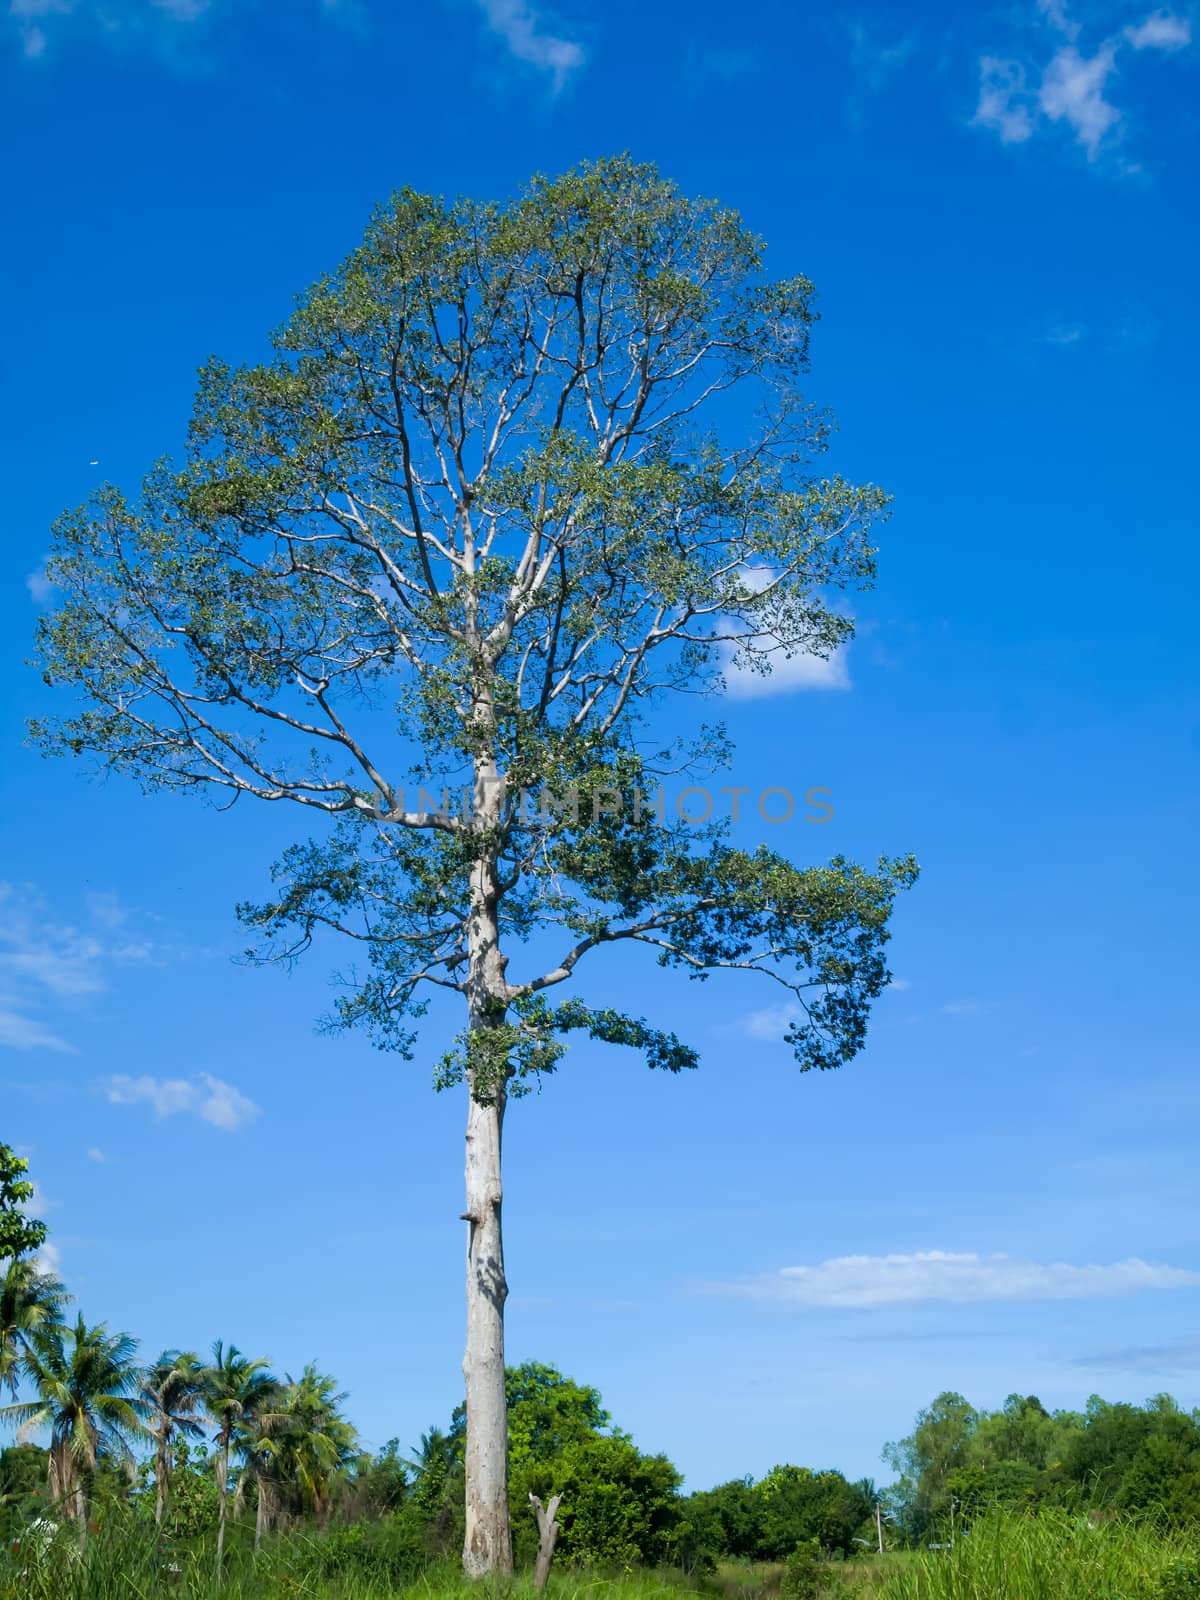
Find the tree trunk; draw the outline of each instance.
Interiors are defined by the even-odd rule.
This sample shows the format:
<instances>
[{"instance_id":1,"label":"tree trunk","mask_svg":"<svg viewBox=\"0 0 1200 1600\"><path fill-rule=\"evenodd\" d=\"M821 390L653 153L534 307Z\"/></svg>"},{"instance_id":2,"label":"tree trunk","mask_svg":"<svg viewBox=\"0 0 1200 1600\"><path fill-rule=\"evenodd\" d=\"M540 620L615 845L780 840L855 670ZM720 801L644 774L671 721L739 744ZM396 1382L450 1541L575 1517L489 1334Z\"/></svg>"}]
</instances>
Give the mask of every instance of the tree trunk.
<instances>
[{"instance_id":1,"label":"tree trunk","mask_svg":"<svg viewBox=\"0 0 1200 1600\"><path fill-rule=\"evenodd\" d=\"M545 1509L539 1497L530 1492L529 1499L534 1510L539 1536L539 1543L533 1578L534 1593L542 1593L548 1581L556 1542L559 1531L556 1515L562 1495L554 1495Z\"/></svg>"},{"instance_id":2,"label":"tree trunk","mask_svg":"<svg viewBox=\"0 0 1200 1600\"><path fill-rule=\"evenodd\" d=\"M226 1443L217 1456L216 1467L219 1500L218 1513L218 1527L216 1551L216 1571L219 1578L222 1569L227 1515L228 1487L228 1446Z\"/></svg>"},{"instance_id":3,"label":"tree trunk","mask_svg":"<svg viewBox=\"0 0 1200 1600\"><path fill-rule=\"evenodd\" d=\"M262 1538L265 1532L269 1531L268 1489L266 1481L260 1474L257 1479L257 1500L255 1524L254 1547L256 1552L260 1549Z\"/></svg>"},{"instance_id":4,"label":"tree trunk","mask_svg":"<svg viewBox=\"0 0 1200 1600\"><path fill-rule=\"evenodd\" d=\"M155 1526L160 1529L163 1520L169 1484L168 1447L165 1442L160 1441L158 1446L156 1464Z\"/></svg>"},{"instance_id":5,"label":"tree trunk","mask_svg":"<svg viewBox=\"0 0 1200 1600\"><path fill-rule=\"evenodd\" d=\"M498 1087L489 1105L470 1094L466 1142L467 1294L467 1341L463 1366L466 1388L466 1523L463 1562L467 1575L511 1574L513 1564L508 1502L508 1453L504 1345L504 1306L507 1290L504 1272L501 1221L501 1134L504 1104L504 1090Z\"/></svg>"},{"instance_id":6,"label":"tree trunk","mask_svg":"<svg viewBox=\"0 0 1200 1600\"><path fill-rule=\"evenodd\" d=\"M469 1022L464 1219L468 1225L466 1274L467 1336L463 1367L466 1395L465 1526L463 1565L468 1577L512 1573L513 1564L508 1498L508 1454L504 1344L504 1307L507 1291L503 1260L501 1144L508 1069L501 1030L507 1008L505 962L499 948L499 891L495 857L486 846L471 868L468 991ZM504 802L493 764L484 760L476 767L475 822L480 829L495 828Z\"/></svg>"}]
</instances>

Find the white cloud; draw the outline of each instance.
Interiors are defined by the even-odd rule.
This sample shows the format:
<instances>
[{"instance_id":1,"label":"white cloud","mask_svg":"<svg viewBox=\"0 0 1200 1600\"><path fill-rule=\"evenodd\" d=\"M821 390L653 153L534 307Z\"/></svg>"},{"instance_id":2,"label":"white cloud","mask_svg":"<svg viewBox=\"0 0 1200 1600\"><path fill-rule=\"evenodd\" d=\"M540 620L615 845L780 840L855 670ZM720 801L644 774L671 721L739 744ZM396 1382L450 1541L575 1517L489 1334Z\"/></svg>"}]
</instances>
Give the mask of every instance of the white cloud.
<instances>
[{"instance_id":1,"label":"white cloud","mask_svg":"<svg viewBox=\"0 0 1200 1600\"><path fill-rule=\"evenodd\" d=\"M1107 1265L1077 1265L1039 1262L1006 1256L932 1250L907 1254L845 1256L810 1266L789 1267L738 1282L698 1285L701 1290L813 1307L870 1309L927 1302L972 1303L1120 1297L1150 1289L1173 1289L1200 1286L1199 1272L1150 1263L1134 1258Z\"/></svg>"},{"instance_id":2,"label":"white cloud","mask_svg":"<svg viewBox=\"0 0 1200 1600\"><path fill-rule=\"evenodd\" d=\"M1121 113L1105 96L1105 87L1115 65L1116 45L1109 41L1090 58L1084 57L1072 46L1063 47L1054 56L1045 71L1038 98L1039 107L1052 122L1066 121L1087 151L1090 160L1095 160L1104 139L1121 121Z\"/></svg>"},{"instance_id":3,"label":"white cloud","mask_svg":"<svg viewBox=\"0 0 1200 1600\"><path fill-rule=\"evenodd\" d=\"M182 1113L193 1114L224 1131L235 1132L259 1115L259 1107L230 1084L207 1073L201 1073L191 1079L156 1078L150 1075L131 1076L120 1074L107 1079L104 1086L109 1103L124 1105L145 1103L151 1106L156 1116L160 1118Z\"/></svg>"},{"instance_id":4,"label":"white cloud","mask_svg":"<svg viewBox=\"0 0 1200 1600\"><path fill-rule=\"evenodd\" d=\"M59 1248L51 1242L45 1242L34 1260L38 1270L51 1276L59 1277L61 1269L61 1254Z\"/></svg>"},{"instance_id":5,"label":"white cloud","mask_svg":"<svg viewBox=\"0 0 1200 1600\"><path fill-rule=\"evenodd\" d=\"M781 652L771 655L772 668L768 674L761 673L736 658L728 658L724 671L725 692L732 699L744 700L765 698L807 690L845 690L851 687L848 664L848 649L844 645L826 658L800 652L787 658Z\"/></svg>"},{"instance_id":6,"label":"white cloud","mask_svg":"<svg viewBox=\"0 0 1200 1600\"><path fill-rule=\"evenodd\" d=\"M1079 35L1079 24L1069 18L1066 7L1062 0L1038 0L1038 8L1051 26L1067 37L1073 39Z\"/></svg>"},{"instance_id":7,"label":"white cloud","mask_svg":"<svg viewBox=\"0 0 1200 1600\"><path fill-rule=\"evenodd\" d=\"M236 1131L259 1115L259 1107L252 1101L231 1085L206 1073L201 1073L200 1078L207 1092L202 1098L198 1107L198 1114L205 1120L217 1127L230 1132Z\"/></svg>"},{"instance_id":8,"label":"white cloud","mask_svg":"<svg viewBox=\"0 0 1200 1600\"><path fill-rule=\"evenodd\" d=\"M74 1047L34 1018L28 1017L20 1012L6 1007L0 1009L0 1046L19 1050L46 1049L64 1053L74 1053Z\"/></svg>"},{"instance_id":9,"label":"white cloud","mask_svg":"<svg viewBox=\"0 0 1200 1600\"><path fill-rule=\"evenodd\" d=\"M1027 87L1025 69L1018 62L985 55L980 60L980 95L973 121L977 125L992 129L998 133L1003 144L1022 143L1033 136L1035 119L1030 93Z\"/></svg>"},{"instance_id":10,"label":"white cloud","mask_svg":"<svg viewBox=\"0 0 1200 1600\"><path fill-rule=\"evenodd\" d=\"M504 40L511 54L517 59L551 76L554 92L560 91L570 74L583 64L585 57L582 48L574 42L543 30L537 13L527 0L478 0L491 29Z\"/></svg>"},{"instance_id":11,"label":"white cloud","mask_svg":"<svg viewBox=\"0 0 1200 1600\"><path fill-rule=\"evenodd\" d=\"M1111 87L1118 74L1120 53L1126 49L1176 51L1191 43L1191 24L1187 18L1162 9L1098 42L1090 52L1078 46L1081 27L1069 18L1063 0L1038 0L1038 8L1049 25L1069 42L1059 44L1044 64L988 54L979 59L980 88L973 123L996 133L1005 144L1025 143L1039 132L1056 124L1068 129L1093 163L1118 143L1124 131L1126 112L1112 100ZM1139 170L1137 164L1121 160L1118 169L1128 174Z\"/></svg>"},{"instance_id":12,"label":"white cloud","mask_svg":"<svg viewBox=\"0 0 1200 1600\"><path fill-rule=\"evenodd\" d=\"M51 600L54 590L54 586L43 568L27 575L26 580L26 587L33 602L38 605L45 605ZM33 54L38 54L44 48L45 42L44 35L41 35L42 43ZM26 53L28 53L28 35L26 41Z\"/></svg>"},{"instance_id":13,"label":"white cloud","mask_svg":"<svg viewBox=\"0 0 1200 1600\"><path fill-rule=\"evenodd\" d=\"M108 1160L103 1150L96 1147L90 1147L86 1153L87 1159L97 1164L105 1164Z\"/></svg>"},{"instance_id":14,"label":"white cloud","mask_svg":"<svg viewBox=\"0 0 1200 1600\"><path fill-rule=\"evenodd\" d=\"M765 1042L781 1041L786 1035L790 1027L802 1017L801 1007L794 1002L786 1002L779 1005L749 1012L741 1017L739 1025L743 1033L750 1039Z\"/></svg>"},{"instance_id":15,"label":"white cloud","mask_svg":"<svg viewBox=\"0 0 1200 1600\"><path fill-rule=\"evenodd\" d=\"M1160 10L1150 15L1140 24L1124 29L1124 36L1135 50L1148 48L1172 51L1183 48L1190 44L1192 36L1191 24L1188 18Z\"/></svg>"}]
</instances>

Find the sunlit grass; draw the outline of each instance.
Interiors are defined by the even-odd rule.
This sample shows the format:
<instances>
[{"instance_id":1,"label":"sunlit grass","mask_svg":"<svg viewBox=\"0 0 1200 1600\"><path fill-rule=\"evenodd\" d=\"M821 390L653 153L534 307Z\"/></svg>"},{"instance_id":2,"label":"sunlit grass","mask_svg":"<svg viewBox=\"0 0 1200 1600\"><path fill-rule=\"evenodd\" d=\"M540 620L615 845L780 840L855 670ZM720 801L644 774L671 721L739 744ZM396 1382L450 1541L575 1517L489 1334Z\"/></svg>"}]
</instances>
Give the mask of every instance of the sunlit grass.
<instances>
[{"instance_id":1,"label":"sunlit grass","mask_svg":"<svg viewBox=\"0 0 1200 1600\"><path fill-rule=\"evenodd\" d=\"M1094 1525L1085 1517L1062 1512L1046 1512L1037 1517L997 1516L982 1519L949 1550L918 1553L892 1571L879 1591L879 1600L1193 1600L1200 1595L1200 1548L1195 1534L1163 1532L1148 1522L1116 1518Z\"/></svg>"},{"instance_id":2,"label":"sunlit grass","mask_svg":"<svg viewBox=\"0 0 1200 1600\"><path fill-rule=\"evenodd\" d=\"M168 1551L149 1528L123 1525L94 1534L81 1556L73 1533L65 1529L41 1548L33 1544L0 1552L0 1600L302 1600L534 1600L528 1576L470 1585L452 1559L424 1566L410 1545L381 1525L322 1534L295 1534L272 1540L256 1557L247 1544L233 1545L218 1584L210 1540ZM1039 1516L982 1518L951 1550L897 1553L820 1567L822 1600L1200 1600L1200 1535L1160 1530L1146 1521L1114 1519L1093 1527L1085 1517L1050 1511ZM757 1600L778 1600L781 1566L723 1564L716 1573L699 1579L670 1573L594 1574L562 1567L551 1578L550 1600Z\"/></svg>"}]
</instances>

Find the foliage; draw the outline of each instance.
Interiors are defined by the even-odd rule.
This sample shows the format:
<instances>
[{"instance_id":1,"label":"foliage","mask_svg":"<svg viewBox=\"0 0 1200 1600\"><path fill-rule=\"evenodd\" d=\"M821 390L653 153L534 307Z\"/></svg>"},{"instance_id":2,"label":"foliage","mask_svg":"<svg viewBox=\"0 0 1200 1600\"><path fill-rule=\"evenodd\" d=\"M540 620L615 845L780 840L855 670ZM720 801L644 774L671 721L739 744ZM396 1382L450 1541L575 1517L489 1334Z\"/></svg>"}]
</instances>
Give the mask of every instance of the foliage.
<instances>
[{"instance_id":1,"label":"foliage","mask_svg":"<svg viewBox=\"0 0 1200 1600\"><path fill-rule=\"evenodd\" d=\"M800 393L815 312L809 280L767 276L762 243L729 208L683 195L652 168L618 156L533 184L507 206L400 191L376 213L359 248L303 296L264 365L204 368L184 462L155 468L134 498L110 486L57 523L48 573L63 601L39 629L45 677L76 695L76 712L34 730L46 750L86 755L155 789L227 791L291 803L331 828L285 852L266 902L242 908L263 956L291 959L329 929L361 942L367 966L337 1006L336 1022L369 1027L380 1042L409 1054L432 985L466 992L481 970L468 907L486 902L503 950L553 929L565 935L564 959L518 983L488 967L484 1012L441 1064L439 1083L469 1077L479 1097L551 1069L573 1032L640 1049L651 1065L677 1071L697 1058L673 1033L611 1008L545 999L593 949L621 940L698 979L719 970L766 970L796 994L796 1020L787 1036L803 1069L839 1067L861 1048L871 1004L887 983L884 949L894 896L916 876L911 860L799 869L775 851L732 849L720 829L634 814L667 771L712 769L726 758L723 729L655 754L643 720L664 694L719 688L732 662L759 673L796 654L830 655L854 630L832 594L871 585L883 492L816 472L831 425ZM408 793L471 785L469 814ZM748 437L721 438L722 424L759 415ZM542 806L570 788L579 807Z\"/></svg>"},{"instance_id":2,"label":"foliage","mask_svg":"<svg viewBox=\"0 0 1200 1600\"><path fill-rule=\"evenodd\" d=\"M780 1600L818 1600L823 1587L819 1565L819 1546L815 1540L798 1544L786 1560L779 1590Z\"/></svg>"},{"instance_id":3,"label":"foliage","mask_svg":"<svg viewBox=\"0 0 1200 1600\"><path fill-rule=\"evenodd\" d=\"M1169 1396L1156 1396L1142 1407L1092 1396L1083 1412L1048 1412L1034 1396L1010 1395L1000 1411L979 1413L957 1394L943 1394L919 1415L912 1436L886 1448L885 1456L901 1474L889 1495L903 1530L915 1542L946 1539L952 1503L959 1527L992 1510L1020 1511L1056 1507L1081 1511L1146 1513L1180 1527L1200 1520L1200 1412L1184 1412Z\"/></svg>"},{"instance_id":4,"label":"foliage","mask_svg":"<svg viewBox=\"0 0 1200 1600\"><path fill-rule=\"evenodd\" d=\"M60 1322L68 1299L64 1286L54 1275L43 1269L35 1258L12 1257L8 1261L0 1278L0 1382L15 1399L19 1373L30 1352L32 1337L38 1329Z\"/></svg>"},{"instance_id":5,"label":"foliage","mask_svg":"<svg viewBox=\"0 0 1200 1600\"><path fill-rule=\"evenodd\" d=\"M17 1155L10 1146L0 1143L0 1262L36 1251L45 1243L46 1224L28 1216L26 1208L35 1195L34 1185L27 1177L28 1162Z\"/></svg>"},{"instance_id":6,"label":"foliage","mask_svg":"<svg viewBox=\"0 0 1200 1600\"><path fill-rule=\"evenodd\" d=\"M711 1552L751 1561L780 1561L812 1546L826 1553L849 1554L873 1516L874 1496L870 1485L850 1483L839 1471L816 1471L792 1465L775 1466L762 1480L740 1479L690 1496L686 1503L688 1517Z\"/></svg>"},{"instance_id":7,"label":"foliage","mask_svg":"<svg viewBox=\"0 0 1200 1600\"><path fill-rule=\"evenodd\" d=\"M104 1323L89 1326L80 1313L74 1325L42 1324L30 1334L22 1365L36 1398L6 1406L0 1414L24 1433L45 1428L50 1438L48 1484L50 1502L76 1520L82 1537L86 1525L88 1504L95 1476L106 1460L132 1463L132 1444L146 1435L147 1404L137 1395L136 1343L127 1333L110 1334Z\"/></svg>"}]
</instances>

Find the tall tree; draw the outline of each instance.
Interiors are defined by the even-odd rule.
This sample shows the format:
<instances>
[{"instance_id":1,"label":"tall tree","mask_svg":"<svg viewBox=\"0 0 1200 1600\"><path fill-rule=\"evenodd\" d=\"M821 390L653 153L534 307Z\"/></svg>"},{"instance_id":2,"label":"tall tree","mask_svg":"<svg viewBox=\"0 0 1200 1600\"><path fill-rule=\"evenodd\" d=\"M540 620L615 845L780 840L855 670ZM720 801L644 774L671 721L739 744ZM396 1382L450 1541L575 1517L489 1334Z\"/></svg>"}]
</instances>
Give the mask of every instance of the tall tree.
<instances>
[{"instance_id":1,"label":"tall tree","mask_svg":"<svg viewBox=\"0 0 1200 1600\"><path fill-rule=\"evenodd\" d=\"M48 1488L51 1499L77 1521L81 1546L86 1537L89 1486L103 1452L119 1461L130 1461L133 1442L146 1436L147 1403L138 1395L140 1372L136 1362L137 1342L127 1333L109 1333L104 1323L87 1326L81 1314L73 1326L45 1323L32 1332L22 1365L37 1398L3 1407L0 1416L18 1427L20 1438L45 1427L49 1432Z\"/></svg>"},{"instance_id":2,"label":"tall tree","mask_svg":"<svg viewBox=\"0 0 1200 1600\"><path fill-rule=\"evenodd\" d=\"M139 1388L147 1408L148 1424L155 1450L155 1524L161 1526L171 1486L177 1439L200 1437L203 1431L201 1420L206 1382L206 1370L196 1353L167 1350L143 1373Z\"/></svg>"},{"instance_id":3,"label":"tall tree","mask_svg":"<svg viewBox=\"0 0 1200 1600\"><path fill-rule=\"evenodd\" d=\"M231 1455L241 1450L244 1441L255 1439L267 1418L278 1410L279 1382L269 1373L266 1359L245 1357L234 1345L225 1346L219 1339L213 1346L213 1360L204 1373L203 1404L214 1425L214 1463L218 1487L218 1528L216 1562L218 1573L222 1569L229 1509Z\"/></svg>"},{"instance_id":4,"label":"tall tree","mask_svg":"<svg viewBox=\"0 0 1200 1600\"><path fill-rule=\"evenodd\" d=\"M324 828L283 855L268 903L242 908L263 959L291 959L328 930L360 943L368 965L335 1012L407 1056L431 992L456 993L465 1025L436 1078L466 1087L466 1569L474 1574L511 1568L505 1429L501 1143L507 1102L555 1064L572 1032L643 1051L651 1066L678 1072L697 1057L674 1033L605 1005L550 998L598 948L640 945L695 979L733 969L777 980L795 1009L789 1038L802 1069L839 1067L862 1046L870 1005L889 981L883 952L894 896L916 873L910 860L800 868L772 849L735 849L721 824L692 825L659 805L666 773L716 769L727 749L719 727L676 744L653 707L672 691L718 692L728 670L762 672L798 654L830 655L854 630L831 596L872 582L882 492L815 471L830 425L800 394L815 310L807 278L768 279L760 242L731 210L682 195L652 169L619 157L534 184L510 205L400 193L376 214L359 249L304 297L267 364L237 370L215 360L202 373L186 462L155 469L133 501L111 486L57 524L48 572L63 600L39 633L45 677L81 698L79 713L34 729L47 750L85 755L148 786L292 802ZM509 969L518 945L561 939L560 953L520 974Z\"/></svg>"},{"instance_id":5,"label":"tall tree","mask_svg":"<svg viewBox=\"0 0 1200 1600\"><path fill-rule=\"evenodd\" d=\"M38 1329L61 1321L63 1310L69 1298L61 1281L51 1273L41 1269L36 1258L11 1257L0 1279L0 1385L7 1387L15 1400L22 1362L27 1354L31 1337Z\"/></svg>"},{"instance_id":6,"label":"tall tree","mask_svg":"<svg viewBox=\"0 0 1200 1600\"><path fill-rule=\"evenodd\" d=\"M17 1155L10 1146L0 1143L0 1261L21 1256L40 1249L45 1242L47 1229L44 1223L28 1215L27 1208L35 1194L34 1186L27 1176L28 1162Z\"/></svg>"}]
</instances>

